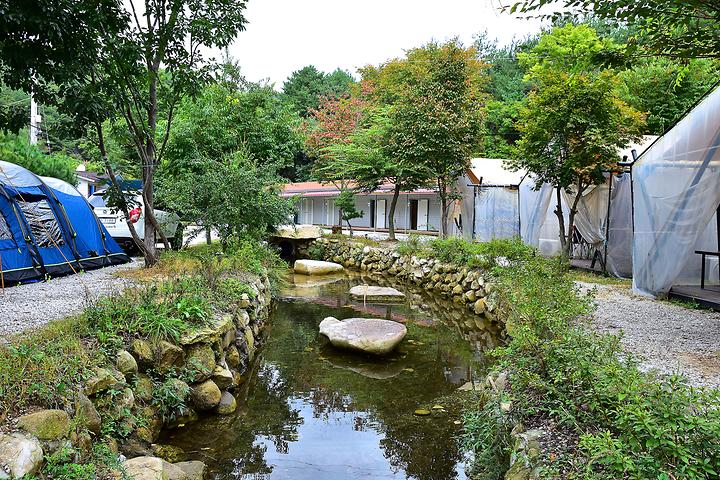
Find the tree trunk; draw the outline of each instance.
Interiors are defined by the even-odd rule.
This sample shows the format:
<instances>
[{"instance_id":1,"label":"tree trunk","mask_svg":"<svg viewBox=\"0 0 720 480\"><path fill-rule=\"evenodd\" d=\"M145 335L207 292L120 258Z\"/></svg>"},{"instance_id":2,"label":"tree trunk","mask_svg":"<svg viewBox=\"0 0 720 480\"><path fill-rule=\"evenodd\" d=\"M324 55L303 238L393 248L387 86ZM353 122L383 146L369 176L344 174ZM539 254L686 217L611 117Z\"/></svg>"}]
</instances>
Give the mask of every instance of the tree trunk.
<instances>
[{"instance_id":1,"label":"tree trunk","mask_svg":"<svg viewBox=\"0 0 720 480\"><path fill-rule=\"evenodd\" d=\"M448 231L447 224L448 216L447 193L447 186L444 181L438 180L438 187L441 204L441 223L440 238L447 238Z\"/></svg>"},{"instance_id":2,"label":"tree trunk","mask_svg":"<svg viewBox=\"0 0 720 480\"><path fill-rule=\"evenodd\" d=\"M581 184L577 184L577 191L571 207L570 208L568 221L570 235L567 243L565 247L565 253L568 258L570 257L570 252L572 245L572 235L574 227L574 221L577 211L577 207L586 187Z\"/></svg>"},{"instance_id":3,"label":"tree trunk","mask_svg":"<svg viewBox=\"0 0 720 480\"><path fill-rule=\"evenodd\" d=\"M98 137L98 145L105 169L113 186L119 193L118 198L119 196L120 207L134 242L143 255L146 255L145 246L142 240L139 236L134 225L130 220L130 216L128 206L123 193L122 188L118 181L113 169L109 161L104 140L104 135L101 124L96 121L95 126Z\"/></svg>"},{"instance_id":4,"label":"tree trunk","mask_svg":"<svg viewBox=\"0 0 720 480\"><path fill-rule=\"evenodd\" d=\"M394 218L397 204L401 191L400 185L396 182L394 191L389 210L388 225L388 238L393 241L396 240Z\"/></svg>"},{"instance_id":5,"label":"tree trunk","mask_svg":"<svg viewBox=\"0 0 720 480\"><path fill-rule=\"evenodd\" d=\"M207 245L211 245L212 243L211 229L210 226L206 226L205 230L206 242Z\"/></svg>"},{"instance_id":6,"label":"tree trunk","mask_svg":"<svg viewBox=\"0 0 720 480\"><path fill-rule=\"evenodd\" d=\"M561 252L566 252L567 250L566 246L569 242L567 240L565 229L564 219L562 207L561 191L561 187L557 186L556 189L556 208L554 212L558 219L561 247Z\"/></svg>"}]
</instances>

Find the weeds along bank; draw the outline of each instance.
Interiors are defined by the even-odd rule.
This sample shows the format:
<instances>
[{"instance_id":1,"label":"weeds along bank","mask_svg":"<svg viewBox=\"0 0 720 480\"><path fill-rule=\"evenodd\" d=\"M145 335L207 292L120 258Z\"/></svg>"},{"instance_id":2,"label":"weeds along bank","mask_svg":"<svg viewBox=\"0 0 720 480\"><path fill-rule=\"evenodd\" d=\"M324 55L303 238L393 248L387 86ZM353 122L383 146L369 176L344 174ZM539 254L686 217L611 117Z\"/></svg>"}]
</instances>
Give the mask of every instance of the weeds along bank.
<instances>
[{"instance_id":1,"label":"weeds along bank","mask_svg":"<svg viewBox=\"0 0 720 480\"><path fill-rule=\"evenodd\" d=\"M339 262L350 268L389 275L451 297L474 313L476 300L483 299L485 308L481 313L504 327L508 335L506 344L490 352L496 359L495 369L482 390L470 396L465 417L466 443L474 455L471 476L478 479L692 479L707 479L720 477L720 397L716 391L690 388L678 377L663 377L640 371L635 361L622 352L616 336L593 333L586 326L592 312L592 297L580 294L568 276L566 264L557 259L544 259L518 241L497 241L484 244L470 244L457 240L438 240L424 245L413 238L394 247L323 237L305 252L311 257Z\"/></svg>"},{"instance_id":2,"label":"weeds along bank","mask_svg":"<svg viewBox=\"0 0 720 480\"><path fill-rule=\"evenodd\" d=\"M178 459L174 450L155 444L162 429L193 421L202 412L229 414L237 407L232 392L245 382L263 333L271 297L268 274L276 265L276 256L247 241L229 249L225 255L214 249L198 249L166 255L155 269L135 271L135 277L144 284L91 306L80 316L48 324L41 330L14 338L0 349L0 478L19 477L88 479L117 477L123 472L162 470L171 478L200 478L202 466L196 462L168 464ZM153 456L142 465L134 465L132 459L121 468L117 463L118 451L128 457Z\"/></svg>"}]
</instances>

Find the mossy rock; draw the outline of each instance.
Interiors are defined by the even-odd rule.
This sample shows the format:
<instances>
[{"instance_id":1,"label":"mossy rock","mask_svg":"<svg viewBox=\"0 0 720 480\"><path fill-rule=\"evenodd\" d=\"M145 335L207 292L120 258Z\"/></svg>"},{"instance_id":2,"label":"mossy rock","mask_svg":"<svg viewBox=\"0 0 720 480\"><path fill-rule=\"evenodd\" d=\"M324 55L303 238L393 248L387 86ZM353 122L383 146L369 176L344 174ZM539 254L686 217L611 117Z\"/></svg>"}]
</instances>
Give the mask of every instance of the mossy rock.
<instances>
[{"instance_id":1,"label":"mossy rock","mask_svg":"<svg viewBox=\"0 0 720 480\"><path fill-rule=\"evenodd\" d=\"M154 387L151 379L146 375L140 374L134 387L135 396L138 400L142 402L147 403L151 402L153 398L153 393Z\"/></svg>"},{"instance_id":2,"label":"mossy rock","mask_svg":"<svg viewBox=\"0 0 720 480\"><path fill-rule=\"evenodd\" d=\"M190 372L193 382L199 382L208 379L213 373L216 365L214 352L210 345L204 344L197 344L189 347L186 358L186 365Z\"/></svg>"},{"instance_id":3,"label":"mossy rock","mask_svg":"<svg viewBox=\"0 0 720 480\"><path fill-rule=\"evenodd\" d=\"M102 422L102 420L97 410L94 405L86 395L79 393L76 399L75 408L75 419L89 431L96 434L100 433Z\"/></svg>"},{"instance_id":4,"label":"mossy rock","mask_svg":"<svg viewBox=\"0 0 720 480\"><path fill-rule=\"evenodd\" d=\"M196 409L200 411L205 411L214 409L220 402L222 394L217 385L211 380L207 380L203 382L192 386L191 389L191 398Z\"/></svg>"},{"instance_id":5,"label":"mossy rock","mask_svg":"<svg viewBox=\"0 0 720 480\"><path fill-rule=\"evenodd\" d=\"M130 351L136 360L141 370L144 370L152 367L154 360L154 355L152 345L147 340L139 339L134 339L131 345Z\"/></svg>"},{"instance_id":6,"label":"mossy rock","mask_svg":"<svg viewBox=\"0 0 720 480\"><path fill-rule=\"evenodd\" d=\"M137 362L133 356L129 352L125 350L121 350L117 352L116 359L116 367L121 373L127 377L134 375L138 372L138 366Z\"/></svg>"},{"instance_id":7,"label":"mossy rock","mask_svg":"<svg viewBox=\"0 0 720 480\"><path fill-rule=\"evenodd\" d=\"M185 359L185 353L182 348L169 342L163 340L158 342L155 347L154 363L156 371L163 374L174 368L182 367Z\"/></svg>"},{"instance_id":8,"label":"mossy rock","mask_svg":"<svg viewBox=\"0 0 720 480\"><path fill-rule=\"evenodd\" d=\"M156 444L158 445L154 445L153 450L154 455L166 461L171 463L175 463L180 462L186 460L187 456L186 452L182 448L171 445Z\"/></svg>"},{"instance_id":9,"label":"mossy rock","mask_svg":"<svg viewBox=\"0 0 720 480\"><path fill-rule=\"evenodd\" d=\"M65 437L69 432L71 424L69 415L64 410L43 410L23 416L18 419L18 426L22 429L42 440L57 440Z\"/></svg>"},{"instance_id":10,"label":"mossy rock","mask_svg":"<svg viewBox=\"0 0 720 480\"><path fill-rule=\"evenodd\" d=\"M110 370L103 368L95 368L92 376L86 380L84 388L86 395L91 396L100 393L121 382ZM124 382L124 376L122 381Z\"/></svg>"}]
</instances>

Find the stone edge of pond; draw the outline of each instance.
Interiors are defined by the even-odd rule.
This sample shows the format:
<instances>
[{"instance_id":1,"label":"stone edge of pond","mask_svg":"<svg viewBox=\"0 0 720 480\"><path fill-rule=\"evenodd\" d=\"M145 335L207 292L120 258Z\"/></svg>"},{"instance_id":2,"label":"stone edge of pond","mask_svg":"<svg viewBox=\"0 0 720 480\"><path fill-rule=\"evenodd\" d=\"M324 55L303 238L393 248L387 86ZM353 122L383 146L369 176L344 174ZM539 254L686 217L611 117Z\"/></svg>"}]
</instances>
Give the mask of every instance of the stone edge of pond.
<instances>
[{"instance_id":1,"label":"stone edge of pond","mask_svg":"<svg viewBox=\"0 0 720 480\"><path fill-rule=\"evenodd\" d=\"M464 305L469 312L502 326L504 322L498 311L498 298L492 282L488 279L485 271L479 268L472 268L441 262L435 259L401 254L392 247L377 247L355 242L351 239L320 238L299 248L297 254L299 258L313 258L320 252L321 257L316 259L338 263L349 269L367 273L394 277L401 282L412 284L434 293L451 299L455 304ZM512 442L509 467L504 477L508 480L526 480L534 477L537 472L537 465L541 447L540 439L546 434L542 429L527 429L519 423L514 426L511 434ZM507 381L505 373L500 373L494 378L489 376L481 388L489 397L500 398L505 390ZM500 408L509 411L511 407L510 402L499 402Z\"/></svg>"},{"instance_id":2,"label":"stone edge of pond","mask_svg":"<svg viewBox=\"0 0 720 480\"><path fill-rule=\"evenodd\" d=\"M230 414L237 408L232 392L244 383L251 369L257 349L262 342L272 299L269 279L265 276L247 282L255 295L244 295L237 311L217 315L207 327L184 334L177 342L153 341L136 338L117 352L115 362L93 370L91 376L84 382L73 403L58 409L38 410L9 421L10 431L0 432L0 478L20 478L36 474L43 465L44 457L71 446L77 453L77 462L90 460L93 445L102 440L113 454L123 453L125 470L140 478L145 474L160 474L180 480L203 479L205 467L201 462L180 462L183 453L155 443L164 429L178 427L198 419L198 413ZM183 415L171 421L163 418L159 409L151 403L158 383L150 381L148 370L164 381L161 386L188 406ZM109 423L132 433L120 444L111 436L102 436L101 427ZM181 368L190 372L186 382L174 376ZM143 461L129 462L134 457Z\"/></svg>"}]
</instances>

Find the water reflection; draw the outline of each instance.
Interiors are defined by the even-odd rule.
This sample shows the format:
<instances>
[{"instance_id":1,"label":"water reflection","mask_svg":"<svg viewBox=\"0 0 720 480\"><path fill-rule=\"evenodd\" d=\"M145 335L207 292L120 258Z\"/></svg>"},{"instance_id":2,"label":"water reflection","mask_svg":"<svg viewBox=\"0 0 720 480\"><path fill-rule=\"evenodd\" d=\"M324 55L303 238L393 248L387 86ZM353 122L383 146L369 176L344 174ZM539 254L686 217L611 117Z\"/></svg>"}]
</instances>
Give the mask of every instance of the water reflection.
<instances>
[{"instance_id":1,"label":"water reflection","mask_svg":"<svg viewBox=\"0 0 720 480\"><path fill-rule=\"evenodd\" d=\"M284 292L271 317L269 338L260 357L256 372L238 394L240 409L229 417L212 416L170 433L160 441L182 447L191 457L207 462L213 479L343 479L366 478L465 479L462 454L456 441L461 429L456 423L459 413L449 406L446 411L435 411L431 417L414 416L414 409L430 407L470 378L481 359L466 340L476 341L460 326L469 315L461 311L459 324L452 320L452 312L460 309L417 292L405 291L410 300L420 298L419 307L410 303L391 307L353 302L347 295L350 286L363 282L362 278L339 276L331 278L297 278ZM328 315L341 319L360 316L379 317L378 311L406 324L409 334L396 352L382 359L335 350L318 333L318 323ZM429 301L442 307L435 310L429 307Z\"/></svg>"}]
</instances>

